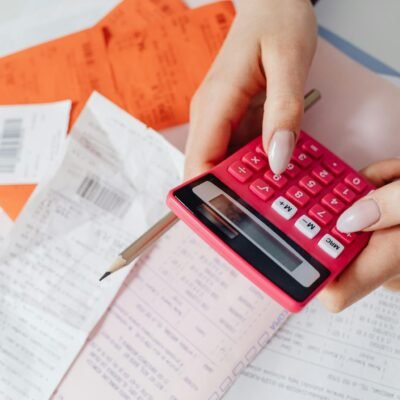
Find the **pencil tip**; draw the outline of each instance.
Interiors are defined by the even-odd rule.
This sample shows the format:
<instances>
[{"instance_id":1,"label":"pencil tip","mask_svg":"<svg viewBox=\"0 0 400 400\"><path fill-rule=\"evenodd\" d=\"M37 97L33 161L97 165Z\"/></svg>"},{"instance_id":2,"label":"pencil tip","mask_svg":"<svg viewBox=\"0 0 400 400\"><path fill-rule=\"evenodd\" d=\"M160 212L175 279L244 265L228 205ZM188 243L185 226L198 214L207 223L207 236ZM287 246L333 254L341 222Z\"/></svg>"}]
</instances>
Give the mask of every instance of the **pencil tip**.
<instances>
[{"instance_id":1,"label":"pencil tip","mask_svg":"<svg viewBox=\"0 0 400 400\"><path fill-rule=\"evenodd\" d=\"M101 281L110 275L111 275L111 272L108 272L104 273L104 275L98 280Z\"/></svg>"}]
</instances>

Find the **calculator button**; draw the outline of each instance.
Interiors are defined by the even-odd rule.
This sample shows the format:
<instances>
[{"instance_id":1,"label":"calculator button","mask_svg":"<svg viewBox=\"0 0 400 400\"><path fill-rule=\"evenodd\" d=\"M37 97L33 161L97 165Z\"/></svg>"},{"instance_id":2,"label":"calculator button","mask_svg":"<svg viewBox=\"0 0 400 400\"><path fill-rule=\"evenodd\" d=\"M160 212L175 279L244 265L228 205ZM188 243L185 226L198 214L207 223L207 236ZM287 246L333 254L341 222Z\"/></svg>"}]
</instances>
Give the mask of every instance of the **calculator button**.
<instances>
[{"instance_id":1,"label":"calculator button","mask_svg":"<svg viewBox=\"0 0 400 400\"><path fill-rule=\"evenodd\" d=\"M289 177L293 178L297 177L297 176L300 172L300 168L295 164L291 162L290 162L285 172Z\"/></svg>"},{"instance_id":2,"label":"calculator button","mask_svg":"<svg viewBox=\"0 0 400 400\"><path fill-rule=\"evenodd\" d=\"M322 183L325 185L329 185L334 179L334 176L326 169L322 167L318 166L313 169L312 174L314 176Z\"/></svg>"},{"instance_id":3,"label":"calculator button","mask_svg":"<svg viewBox=\"0 0 400 400\"><path fill-rule=\"evenodd\" d=\"M271 186L261 179L256 179L250 186L250 190L261 199L265 201L266 201L274 194L274 190Z\"/></svg>"},{"instance_id":4,"label":"calculator button","mask_svg":"<svg viewBox=\"0 0 400 400\"><path fill-rule=\"evenodd\" d=\"M272 204L272 208L285 219L289 220L296 214L297 210L297 208L291 202L284 198L285 197L279 196Z\"/></svg>"},{"instance_id":5,"label":"calculator button","mask_svg":"<svg viewBox=\"0 0 400 400\"><path fill-rule=\"evenodd\" d=\"M314 196L315 196L322 190L322 186L314 179L309 176L304 176L299 182L300 186L304 188L311 194Z\"/></svg>"},{"instance_id":6,"label":"calculator button","mask_svg":"<svg viewBox=\"0 0 400 400\"><path fill-rule=\"evenodd\" d=\"M307 141L302 145L302 147L305 151L307 153L312 156L312 157L317 159L321 157L323 155L323 151L321 147L316 143L313 141L309 141L311 140Z\"/></svg>"},{"instance_id":7,"label":"calculator button","mask_svg":"<svg viewBox=\"0 0 400 400\"><path fill-rule=\"evenodd\" d=\"M321 228L317 223L307 216L305 215L304 215L298 219L295 224L295 227L303 234L307 237L307 238L312 239L320 232Z\"/></svg>"},{"instance_id":8,"label":"calculator button","mask_svg":"<svg viewBox=\"0 0 400 400\"><path fill-rule=\"evenodd\" d=\"M351 244L358 235L357 233L345 233L339 232L335 226L332 230L332 234L344 243L347 244Z\"/></svg>"},{"instance_id":9,"label":"calculator button","mask_svg":"<svg viewBox=\"0 0 400 400\"><path fill-rule=\"evenodd\" d=\"M322 198L322 203L326 206L332 211L337 214L341 213L346 207L346 205L337 197L330 193L328 194Z\"/></svg>"},{"instance_id":10,"label":"calculator button","mask_svg":"<svg viewBox=\"0 0 400 400\"><path fill-rule=\"evenodd\" d=\"M292 186L287 192L286 194L290 200L291 199L297 206L303 207L309 202L310 198L303 190L296 186Z\"/></svg>"},{"instance_id":11,"label":"calculator button","mask_svg":"<svg viewBox=\"0 0 400 400\"><path fill-rule=\"evenodd\" d=\"M303 152L297 148L296 148L293 153L293 155L292 160L296 162L299 166L303 168L307 168L312 162L312 160L310 156L309 156L304 152Z\"/></svg>"},{"instance_id":12,"label":"calculator button","mask_svg":"<svg viewBox=\"0 0 400 400\"><path fill-rule=\"evenodd\" d=\"M324 166L335 175L338 176L346 169L345 164L336 158L328 155L324 158L323 163Z\"/></svg>"},{"instance_id":13,"label":"calculator button","mask_svg":"<svg viewBox=\"0 0 400 400\"><path fill-rule=\"evenodd\" d=\"M261 156L267 157L267 155L264 149L264 147L260 144L261 145L257 145L256 150L257 153L263 155Z\"/></svg>"},{"instance_id":14,"label":"calculator button","mask_svg":"<svg viewBox=\"0 0 400 400\"><path fill-rule=\"evenodd\" d=\"M336 239L327 233L323 238L319 241L318 246L329 255L334 258L336 258L341 254L344 249L344 246Z\"/></svg>"},{"instance_id":15,"label":"calculator button","mask_svg":"<svg viewBox=\"0 0 400 400\"><path fill-rule=\"evenodd\" d=\"M274 185L279 188L283 188L287 183L288 182L287 178L282 175L280 175L274 174L270 169L264 176L265 180L266 179Z\"/></svg>"},{"instance_id":16,"label":"calculator button","mask_svg":"<svg viewBox=\"0 0 400 400\"><path fill-rule=\"evenodd\" d=\"M326 225L332 220L333 216L332 214L319 204L315 204L309 211L309 215L315 218L320 224L325 226Z\"/></svg>"},{"instance_id":17,"label":"calculator button","mask_svg":"<svg viewBox=\"0 0 400 400\"><path fill-rule=\"evenodd\" d=\"M342 183L339 183L334 189L334 193L341 197L342 199L348 203L352 203L355 200L356 196L356 195L352 190Z\"/></svg>"},{"instance_id":18,"label":"calculator button","mask_svg":"<svg viewBox=\"0 0 400 400\"><path fill-rule=\"evenodd\" d=\"M242 161L246 164L252 167L255 171L259 171L266 167L267 163L260 155L255 152L251 151L252 152L249 152L243 156Z\"/></svg>"},{"instance_id":19,"label":"calculator button","mask_svg":"<svg viewBox=\"0 0 400 400\"><path fill-rule=\"evenodd\" d=\"M246 166L246 165L239 161L237 161L230 165L228 169L229 173L233 176L239 181L243 183L249 180L253 174L253 173L250 168Z\"/></svg>"},{"instance_id":20,"label":"calculator button","mask_svg":"<svg viewBox=\"0 0 400 400\"><path fill-rule=\"evenodd\" d=\"M365 189L367 185L366 183L361 177L354 173L350 173L350 174L346 176L345 181L349 186L359 193L360 193Z\"/></svg>"}]
</instances>

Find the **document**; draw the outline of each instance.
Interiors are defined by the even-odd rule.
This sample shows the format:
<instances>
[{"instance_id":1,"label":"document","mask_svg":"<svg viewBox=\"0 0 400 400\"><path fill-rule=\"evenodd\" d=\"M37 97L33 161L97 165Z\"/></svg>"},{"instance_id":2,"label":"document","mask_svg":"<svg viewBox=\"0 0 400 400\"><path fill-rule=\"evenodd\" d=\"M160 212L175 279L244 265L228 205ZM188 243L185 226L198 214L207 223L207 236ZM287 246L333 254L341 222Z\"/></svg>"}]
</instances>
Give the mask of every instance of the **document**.
<instances>
[{"instance_id":1,"label":"document","mask_svg":"<svg viewBox=\"0 0 400 400\"><path fill-rule=\"evenodd\" d=\"M61 102L35 105L0 106L0 184L21 184L38 183L55 171L60 164L64 155L66 144L66 139L70 116L71 104L70 100Z\"/></svg>"},{"instance_id":2,"label":"document","mask_svg":"<svg viewBox=\"0 0 400 400\"><path fill-rule=\"evenodd\" d=\"M2 252L3 252L7 245L9 237L9 235L13 226L13 222L6 212L2 209L0 207L0 256Z\"/></svg>"},{"instance_id":3,"label":"document","mask_svg":"<svg viewBox=\"0 0 400 400\"><path fill-rule=\"evenodd\" d=\"M242 375L225 400L256 400L265 398L299 400L318 399L337 400L335 399L372 400L400 399L400 384L399 380L400 360L400 294L381 289L342 313L335 315L329 314L318 302L314 302L301 314L292 316L285 325L275 336L262 353Z\"/></svg>"},{"instance_id":4,"label":"document","mask_svg":"<svg viewBox=\"0 0 400 400\"><path fill-rule=\"evenodd\" d=\"M0 104L19 104L48 102L71 99L73 103L71 119L71 124L75 121L85 103L94 89L118 104L118 97L109 63L107 61L107 55L103 32L99 29L88 29L31 48L0 59Z\"/></svg>"},{"instance_id":5,"label":"document","mask_svg":"<svg viewBox=\"0 0 400 400\"><path fill-rule=\"evenodd\" d=\"M160 129L183 123L188 121L190 99L203 79L223 42L234 18L234 7L230 1L222 1L180 13L143 29L132 28L128 33L120 35L110 42L108 52L119 93L126 108L130 113L155 129Z\"/></svg>"},{"instance_id":6,"label":"document","mask_svg":"<svg viewBox=\"0 0 400 400\"><path fill-rule=\"evenodd\" d=\"M160 23L166 18L178 12L184 11L188 8L182 0L125 0L120 3L97 24L106 31L108 40L112 37L133 29L137 30L146 28L147 25L151 23Z\"/></svg>"},{"instance_id":7,"label":"document","mask_svg":"<svg viewBox=\"0 0 400 400\"><path fill-rule=\"evenodd\" d=\"M124 284L123 288L102 322L78 358L54 397L58 400L73 400L84 397L90 399L126 399L189 400L220 399L243 369L255 357L285 320L288 313L234 269L188 228L180 222L163 237L152 250L142 257Z\"/></svg>"},{"instance_id":8,"label":"document","mask_svg":"<svg viewBox=\"0 0 400 400\"><path fill-rule=\"evenodd\" d=\"M182 168L182 155L159 135L123 111L96 92L91 97L73 129L64 159L56 175L36 192L22 212L13 230L7 248L0 259L0 399L45 399L49 397L73 361L87 337L111 302L128 272L128 268L114 275L102 283L98 281L120 250L145 231L166 212L165 199L167 190L179 182Z\"/></svg>"}]
</instances>

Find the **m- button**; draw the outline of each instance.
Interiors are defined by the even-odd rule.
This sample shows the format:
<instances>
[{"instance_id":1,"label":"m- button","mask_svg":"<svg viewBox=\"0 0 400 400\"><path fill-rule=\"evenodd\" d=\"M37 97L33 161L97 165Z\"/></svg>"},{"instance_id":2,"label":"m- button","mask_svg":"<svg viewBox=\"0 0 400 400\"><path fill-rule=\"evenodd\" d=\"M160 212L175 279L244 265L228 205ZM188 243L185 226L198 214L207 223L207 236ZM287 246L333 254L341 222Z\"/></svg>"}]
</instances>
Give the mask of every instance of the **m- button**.
<instances>
[{"instance_id":1,"label":"m- button","mask_svg":"<svg viewBox=\"0 0 400 400\"><path fill-rule=\"evenodd\" d=\"M337 240L327 233L319 242L318 245L321 249L329 255L334 258L336 258L341 254L344 249L344 246Z\"/></svg>"}]
</instances>

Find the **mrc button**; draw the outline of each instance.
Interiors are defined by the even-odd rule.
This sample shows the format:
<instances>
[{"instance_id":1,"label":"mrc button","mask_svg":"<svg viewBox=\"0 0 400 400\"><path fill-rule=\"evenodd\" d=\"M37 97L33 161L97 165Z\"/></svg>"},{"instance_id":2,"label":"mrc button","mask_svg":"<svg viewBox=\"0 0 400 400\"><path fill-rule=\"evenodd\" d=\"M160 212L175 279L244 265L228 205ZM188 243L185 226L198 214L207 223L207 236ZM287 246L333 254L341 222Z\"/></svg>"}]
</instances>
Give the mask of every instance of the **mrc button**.
<instances>
[{"instance_id":1,"label":"mrc button","mask_svg":"<svg viewBox=\"0 0 400 400\"><path fill-rule=\"evenodd\" d=\"M329 255L334 258L336 258L341 254L344 249L344 246L337 240L330 235L326 233L320 241L319 240L318 246Z\"/></svg>"}]
</instances>

